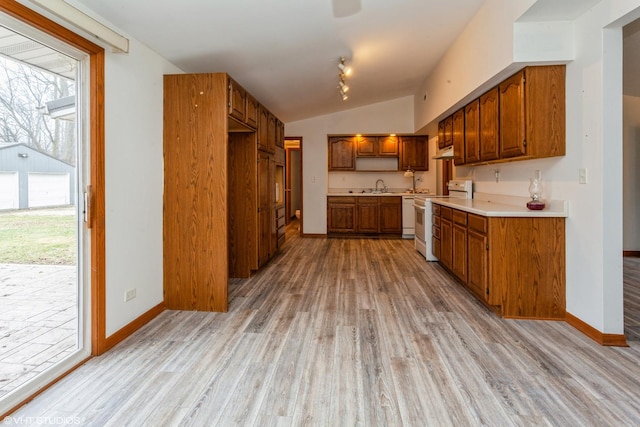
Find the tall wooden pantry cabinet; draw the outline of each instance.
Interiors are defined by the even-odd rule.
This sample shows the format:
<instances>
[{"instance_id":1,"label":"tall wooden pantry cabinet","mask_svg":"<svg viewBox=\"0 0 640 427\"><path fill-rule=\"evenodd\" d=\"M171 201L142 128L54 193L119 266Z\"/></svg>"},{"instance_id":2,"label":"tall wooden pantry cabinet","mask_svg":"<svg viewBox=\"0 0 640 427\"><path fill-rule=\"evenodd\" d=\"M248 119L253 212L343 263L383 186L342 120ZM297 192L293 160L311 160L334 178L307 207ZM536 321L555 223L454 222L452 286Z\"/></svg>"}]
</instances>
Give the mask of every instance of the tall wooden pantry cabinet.
<instances>
[{"instance_id":1,"label":"tall wooden pantry cabinet","mask_svg":"<svg viewBox=\"0 0 640 427\"><path fill-rule=\"evenodd\" d=\"M181 310L228 311L228 277L248 277L276 254L283 240L278 240L277 211L284 206L282 183L284 179L284 124L225 73L164 75L164 216L163 221L164 297L167 308Z\"/></svg>"}]
</instances>

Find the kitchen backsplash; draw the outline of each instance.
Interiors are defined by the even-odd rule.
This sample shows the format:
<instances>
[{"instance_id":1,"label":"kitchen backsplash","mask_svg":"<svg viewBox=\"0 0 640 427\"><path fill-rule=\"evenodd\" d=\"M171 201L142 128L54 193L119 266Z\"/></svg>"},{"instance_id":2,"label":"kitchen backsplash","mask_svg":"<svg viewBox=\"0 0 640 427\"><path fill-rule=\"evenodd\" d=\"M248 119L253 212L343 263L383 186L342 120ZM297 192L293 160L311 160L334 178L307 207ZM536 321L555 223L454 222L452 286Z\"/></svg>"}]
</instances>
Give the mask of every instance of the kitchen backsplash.
<instances>
[{"instance_id":1,"label":"kitchen backsplash","mask_svg":"<svg viewBox=\"0 0 640 427\"><path fill-rule=\"evenodd\" d=\"M371 189L375 189L377 180L382 179L389 190L395 192L402 192L411 189L412 185L412 178L404 176L404 172L330 172L328 175L328 188L329 192L354 191L359 191ZM429 172L416 172L416 191L419 192L435 191L435 186L430 184L427 180Z\"/></svg>"}]
</instances>

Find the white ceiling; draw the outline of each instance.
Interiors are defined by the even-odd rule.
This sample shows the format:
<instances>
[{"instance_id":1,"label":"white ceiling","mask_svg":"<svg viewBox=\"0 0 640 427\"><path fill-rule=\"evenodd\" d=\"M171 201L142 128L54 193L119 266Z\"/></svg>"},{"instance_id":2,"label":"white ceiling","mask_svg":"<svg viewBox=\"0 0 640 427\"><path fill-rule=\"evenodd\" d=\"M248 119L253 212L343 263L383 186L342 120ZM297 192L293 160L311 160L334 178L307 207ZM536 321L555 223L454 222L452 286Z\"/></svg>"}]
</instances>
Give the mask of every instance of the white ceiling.
<instances>
[{"instance_id":1,"label":"white ceiling","mask_svg":"<svg viewBox=\"0 0 640 427\"><path fill-rule=\"evenodd\" d=\"M483 0L361 0L360 11L347 17L335 18L330 0L74 0L77 5L88 8L151 48L186 72L227 72L285 122L289 122L415 94L426 77L481 5ZM347 83L351 88L348 101L342 101L337 91L339 56L344 56L355 71ZM343 3L354 0L338 0Z\"/></svg>"}]
</instances>

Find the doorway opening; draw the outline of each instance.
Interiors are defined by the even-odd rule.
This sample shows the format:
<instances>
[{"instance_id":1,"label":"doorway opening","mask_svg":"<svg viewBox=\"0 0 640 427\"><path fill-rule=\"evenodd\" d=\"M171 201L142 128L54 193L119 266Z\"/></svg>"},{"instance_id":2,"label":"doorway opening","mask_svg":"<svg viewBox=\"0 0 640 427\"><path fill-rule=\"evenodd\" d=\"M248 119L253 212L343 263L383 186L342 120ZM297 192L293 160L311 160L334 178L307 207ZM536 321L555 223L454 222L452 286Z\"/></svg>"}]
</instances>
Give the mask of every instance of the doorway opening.
<instances>
[{"instance_id":1,"label":"doorway opening","mask_svg":"<svg viewBox=\"0 0 640 427\"><path fill-rule=\"evenodd\" d=\"M297 226L300 235L303 236L302 189L302 138L298 137L285 137L286 160L285 167L286 174L285 185L285 195L286 221L287 225Z\"/></svg>"},{"instance_id":2,"label":"doorway opening","mask_svg":"<svg viewBox=\"0 0 640 427\"><path fill-rule=\"evenodd\" d=\"M623 169L623 282L624 332L628 341L640 341L640 229L636 226L640 220L640 80L638 76L640 72L640 18L623 27Z\"/></svg>"}]
</instances>

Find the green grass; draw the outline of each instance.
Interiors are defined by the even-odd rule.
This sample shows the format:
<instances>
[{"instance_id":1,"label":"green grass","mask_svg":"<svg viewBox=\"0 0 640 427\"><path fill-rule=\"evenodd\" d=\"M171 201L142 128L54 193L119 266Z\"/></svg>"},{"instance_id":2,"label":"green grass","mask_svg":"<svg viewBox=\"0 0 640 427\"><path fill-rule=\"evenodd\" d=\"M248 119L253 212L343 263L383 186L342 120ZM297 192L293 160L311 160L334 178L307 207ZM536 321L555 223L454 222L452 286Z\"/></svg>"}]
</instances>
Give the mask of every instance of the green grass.
<instances>
[{"instance_id":1,"label":"green grass","mask_svg":"<svg viewBox=\"0 0 640 427\"><path fill-rule=\"evenodd\" d=\"M0 263L58 265L76 265L76 221L74 215L42 215L46 211L38 212L31 211L26 213L15 212L7 213L0 213Z\"/></svg>"}]
</instances>

